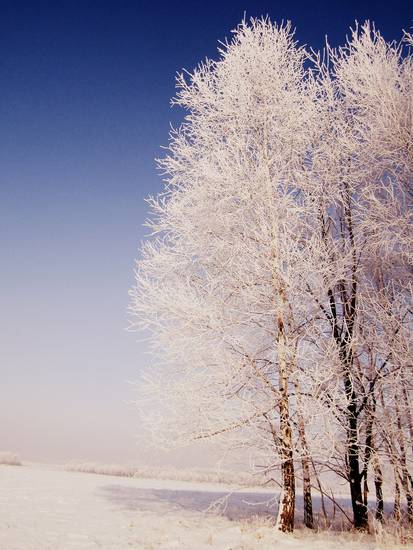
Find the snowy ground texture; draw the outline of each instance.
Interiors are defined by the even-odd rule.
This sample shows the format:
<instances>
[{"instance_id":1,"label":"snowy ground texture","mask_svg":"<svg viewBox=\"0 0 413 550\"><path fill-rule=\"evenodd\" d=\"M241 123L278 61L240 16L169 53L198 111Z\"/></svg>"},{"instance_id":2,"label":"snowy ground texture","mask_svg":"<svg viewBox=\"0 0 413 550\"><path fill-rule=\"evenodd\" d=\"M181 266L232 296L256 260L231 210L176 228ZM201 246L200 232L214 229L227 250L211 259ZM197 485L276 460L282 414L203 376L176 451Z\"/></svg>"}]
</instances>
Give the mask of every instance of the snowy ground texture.
<instances>
[{"instance_id":1,"label":"snowy ground texture","mask_svg":"<svg viewBox=\"0 0 413 550\"><path fill-rule=\"evenodd\" d=\"M110 550L139 549L179 549L198 550L215 548L220 550L283 549L323 550L341 548L340 550L413 547L409 545L397 546L383 535L378 543L371 537L347 533L338 534L325 532L317 534L301 529L292 535L279 534L267 521L260 519L251 520L255 513L266 514L266 504L261 504L272 495L263 491L243 490L230 496L226 509L219 515L205 511L211 503L224 496L228 489L221 485L176 481L133 479L65 471L63 468L38 465L11 466L0 465L0 550L70 550L97 549ZM245 501L257 503L254 507L249 505Z\"/></svg>"}]
</instances>

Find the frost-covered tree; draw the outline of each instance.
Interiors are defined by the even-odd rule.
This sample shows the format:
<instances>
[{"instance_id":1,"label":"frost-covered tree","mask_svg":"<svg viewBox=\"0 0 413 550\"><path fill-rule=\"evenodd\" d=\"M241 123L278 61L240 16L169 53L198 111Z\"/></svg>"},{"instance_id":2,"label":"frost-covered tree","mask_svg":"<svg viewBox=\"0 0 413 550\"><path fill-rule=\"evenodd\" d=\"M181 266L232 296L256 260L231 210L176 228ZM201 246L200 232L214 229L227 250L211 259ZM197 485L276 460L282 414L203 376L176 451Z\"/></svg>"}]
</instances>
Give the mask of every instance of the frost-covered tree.
<instances>
[{"instance_id":1,"label":"frost-covered tree","mask_svg":"<svg viewBox=\"0 0 413 550\"><path fill-rule=\"evenodd\" d=\"M165 192L150 201L152 238L144 242L136 271L136 285L131 292L134 325L149 329L156 363L140 386L147 401L141 401L142 420L158 439L175 444L216 437L229 448L248 448L267 471L280 471L282 488L276 525L283 531L293 530L296 479L300 469L303 481L306 525L312 526L311 477L326 467L348 479L356 528L367 529L368 472L373 468L379 520L383 513L382 482L385 461L393 467L396 487L402 487L412 513L412 479L409 470L413 439L410 378L411 324L412 58L404 53L400 45L388 44L368 25L354 31L346 48L328 51L328 63L295 44L290 24L278 26L265 19L240 24L231 41L222 46L218 61L207 60L192 73L178 77L178 93L173 102L188 111L182 126L171 134L167 156L158 162L165 175Z\"/></svg>"},{"instance_id":2,"label":"frost-covered tree","mask_svg":"<svg viewBox=\"0 0 413 550\"><path fill-rule=\"evenodd\" d=\"M409 331L411 320L411 288L412 212L411 208L412 156L412 57L404 56L400 45L388 44L368 23L359 30L354 30L346 48L330 50L328 67L315 59L319 74L319 134L311 152L308 185L319 207L320 230L323 272L322 293L314 293L323 315L330 325L329 335L336 344L336 366L331 369L342 379L341 391L329 403L345 433L344 451L338 451L344 465L342 471L349 482L356 527L367 528L367 480L369 461L374 451L377 465L377 449L373 442L378 409L376 392L393 382L395 373L409 365ZM315 338L325 358L335 359L330 340L322 337L325 329L323 325ZM329 391L324 382L323 391L328 395ZM362 496L363 479L365 484L364 500ZM411 496L407 490L408 503Z\"/></svg>"},{"instance_id":3,"label":"frost-covered tree","mask_svg":"<svg viewBox=\"0 0 413 550\"><path fill-rule=\"evenodd\" d=\"M168 156L160 162L167 179L165 194L150 202L154 215L151 227L157 237L145 245L137 273L137 286L133 294L133 309L154 332L154 343L168 365L163 407L172 400L164 427L171 425L189 439L238 431L249 446L266 447L270 464L278 463L281 470L282 492L278 518L279 529L293 529L295 492L293 431L290 408L292 375L298 361L300 332L299 325L303 320L302 276L310 257L311 228L304 198L293 182L306 154L314 112L313 103L305 88L304 51L295 44L290 26L274 26L268 21L257 20L239 27L232 41L222 49L220 61L206 61L189 78L179 77L176 103L189 111L185 122L171 137ZM182 428L176 417L190 419Z\"/></svg>"}]
</instances>

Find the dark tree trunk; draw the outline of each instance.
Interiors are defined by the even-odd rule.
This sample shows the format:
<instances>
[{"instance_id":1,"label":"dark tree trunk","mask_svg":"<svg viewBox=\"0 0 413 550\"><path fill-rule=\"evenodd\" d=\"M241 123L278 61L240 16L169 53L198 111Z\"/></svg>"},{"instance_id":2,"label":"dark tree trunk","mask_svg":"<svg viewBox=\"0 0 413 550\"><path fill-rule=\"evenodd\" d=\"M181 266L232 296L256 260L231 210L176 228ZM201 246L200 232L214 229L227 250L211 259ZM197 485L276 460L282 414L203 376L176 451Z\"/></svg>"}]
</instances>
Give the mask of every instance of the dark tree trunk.
<instances>
[{"instance_id":1,"label":"dark tree trunk","mask_svg":"<svg viewBox=\"0 0 413 550\"><path fill-rule=\"evenodd\" d=\"M280 500L277 522L277 528L284 532L292 532L294 528L295 500L295 485L294 466L292 457L289 459L284 461L281 466L282 480L282 490Z\"/></svg>"},{"instance_id":2,"label":"dark tree trunk","mask_svg":"<svg viewBox=\"0 0 413 550\"><path fill-rule=\"evenodd\" d=\"M379 461L377 455L373 459L374 481L376 497L376 512L375 516L377 521L383 522L383 516L384 506L382 486L383 482L383 477L382 472Z\"/></svg>"},{"instance_id":3,"label":"dark tree trunk","mask_svg":"<svg viewBox=\"0 0 413 550\"><path fill-rule=\"evenodd\" d=\"M303 491L304 513L304 523L306 527L312 529L314 528L313 509L312 504L311 481L309 463L308 457L303 457L302 461L303 477Z\"/></svg>"},{"instance_id":4,"label":"dark tree trunk","mask_svg":"<svg viewBox=\"0 0 413 550\"><path fill-rule=\"evenodd\" d=\"M350 485L351 498L354 520L354 528L361 530L368 530L368 520L367 507L363 504L361 477L359 470L359 463L358 458L354 453L354 445L349 447L348 458L349 467L348 469ZM351 439L350 444L351 446Z\"/></svg>"},{"instance_id":5,"label":"dark tree trunk","mask_svg":"<svg viewBox=\"0 0 413 550\"><path fill-rule=\"evenodd\" d=\"M363 488L363 503L366 508L368 505L368 491L369 493L368 484L367 476L364 477Z\"/></svg>"},{"instance_id":6,"label":"dark tree trunk","mask_svg":"<svg viewBox=\"0 0 413 550\"><path fill-rule=\"evenodd\" d=\"M376 400L374 390L370 384L370 394L371 404L365 407L366 421L367 422L366 427L365 448L364 453L364 462L362 476L364 478L363 495L363 503L367 510L368 502L368 494L369 490L368 485L368 471L371 458L374 451L374 442L373 427L375 419L376 407Z\"/></svg>"},{"instance_id":7,"label":"dark tree trunk","mask_svg":"<svg viewBox=\"0 0 413 550\"><path fill-rule=\"evenodd\" d=\"M347 455L348 477L349 481L353 514L354 527L359 530L368 531L368 511L363 502L362 487L362 474L360 470L358 435L357 403L352 382L348 373L347 373L344 380L345 388L348 401L347 410L348 421L347 434Z\"/></svg>"}]
</instances>

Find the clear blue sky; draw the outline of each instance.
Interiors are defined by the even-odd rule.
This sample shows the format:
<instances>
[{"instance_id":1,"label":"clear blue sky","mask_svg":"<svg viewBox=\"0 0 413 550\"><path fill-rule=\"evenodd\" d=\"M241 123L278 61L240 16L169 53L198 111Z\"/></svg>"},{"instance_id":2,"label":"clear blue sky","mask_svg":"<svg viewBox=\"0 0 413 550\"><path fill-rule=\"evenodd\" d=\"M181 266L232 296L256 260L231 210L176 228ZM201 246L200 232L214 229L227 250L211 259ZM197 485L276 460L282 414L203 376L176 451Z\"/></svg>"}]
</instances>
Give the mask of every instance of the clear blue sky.
<instances>
[{"instance_id":1,"label":"clear blue sky","mask_svg":"<svg viewBox=\"0 0 413 550\"><path fill-rule=\"evenodd\" d=\"M133 391L126 381L135 379L146 360L135 335L126 332L128 291L133 281L133 260L137 256L146 209L142 198L161 189L153 159L161 154L159 146L167 143L169 123L178 123L182 113L170 109L169 100L174 93L174 75L182 68L192 69L204 56L216 57L217 40L226 37L246 13L247 17L269 14L273 20L290 19L297 28L298 41L320 48L326 33L333 44L342 43L353 20L372 19L387 39L400 39L402 29L413 25L413 4L408 1L321 1L228 2L212 0L208 2L119 1L0 2L0 362L1 382L0 405L0 450L18 450L25 459L53 461L77 458L124 462L138 460L141 452L134 444L134 433L140 429L133 409L125 403L133 398Z\"/></svg>"}]
</instances>

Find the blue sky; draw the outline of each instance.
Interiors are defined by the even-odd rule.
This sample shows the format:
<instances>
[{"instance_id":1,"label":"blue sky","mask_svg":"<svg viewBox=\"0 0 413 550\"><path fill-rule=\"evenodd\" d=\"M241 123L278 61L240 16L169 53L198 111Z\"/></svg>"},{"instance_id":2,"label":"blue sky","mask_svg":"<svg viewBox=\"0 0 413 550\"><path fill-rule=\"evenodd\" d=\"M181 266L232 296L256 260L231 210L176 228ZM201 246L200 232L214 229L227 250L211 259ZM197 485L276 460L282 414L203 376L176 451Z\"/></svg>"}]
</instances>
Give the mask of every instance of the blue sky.
<instances>
[{"instance_id":1,"label":"blue sky","mask_svg":"<svg viewBox=\"0 0 413 550\"><path fill-rule=\"evenodd\" d=\"M401 29L413 26L413 8L408 1L377 2L231 1L204 2L121 1L113 2L0 2L0 286L0 368L3 392L0 401L0 450L18 451L25 459L59 461L73 458L125 462L140 459L134 436L139 429L134 409L127 404L134 396L127 381L136 379L142 366L148 361L135 335L126 332L128 291L133 282L133 260L137 255L146 213L143 197L160 190L161 181L155 170L154 158L161 155L160 145L166 145L170 123L178 124L183 113L169 107L176 71L192 68L206 56L216 57L216 46L244 16L269 15L273 20L292 19L299 41L320 49L326 34L334 45L344 42L346 33L355 20L372 19L387 39L400 39Z\"/></svg>"}]
</instances>

